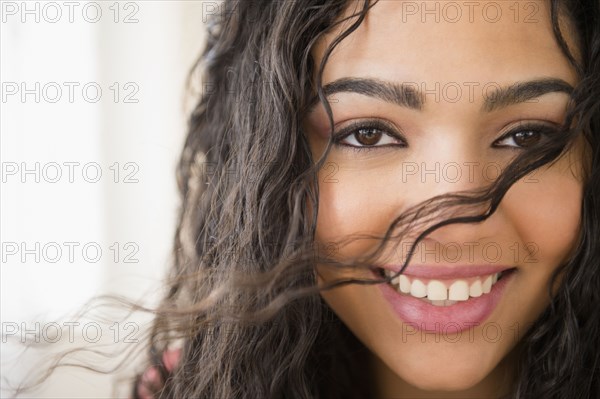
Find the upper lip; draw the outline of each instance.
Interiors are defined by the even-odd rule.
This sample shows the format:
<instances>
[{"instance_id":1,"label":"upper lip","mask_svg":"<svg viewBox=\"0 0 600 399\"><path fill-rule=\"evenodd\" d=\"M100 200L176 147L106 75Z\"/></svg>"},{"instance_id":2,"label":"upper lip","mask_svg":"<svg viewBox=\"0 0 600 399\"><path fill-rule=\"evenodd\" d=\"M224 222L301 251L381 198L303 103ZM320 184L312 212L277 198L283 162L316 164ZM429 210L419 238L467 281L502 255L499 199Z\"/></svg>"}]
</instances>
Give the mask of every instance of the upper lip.
<instances>
[{"instance_id":1,"label":"upper lip","mask_svg":"<svg viewBox=\"0 0 600 399\"><path fill-rule=\"evenodd\" d=\"M476 277L489 275L501 272L516 267L512 265L486 264L464 265L413 265L409 264L401 274L417 278L436 279L450 279ZM384 265L378 267L385 269L390 270L396 273L400 271L402 265Z\"/></svg>"}]
</instances>

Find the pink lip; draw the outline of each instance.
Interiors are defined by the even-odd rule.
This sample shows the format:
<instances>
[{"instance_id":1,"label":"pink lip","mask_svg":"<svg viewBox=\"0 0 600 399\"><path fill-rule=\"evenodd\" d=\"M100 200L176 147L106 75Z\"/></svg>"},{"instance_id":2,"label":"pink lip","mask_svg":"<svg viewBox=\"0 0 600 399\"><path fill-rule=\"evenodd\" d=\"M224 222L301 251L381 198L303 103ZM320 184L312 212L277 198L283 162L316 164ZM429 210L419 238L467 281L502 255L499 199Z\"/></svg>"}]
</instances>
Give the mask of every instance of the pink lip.
<instances>
[{"instance_id":1,"label":"pink lip","mask_svg":"<svg viewBox=\"0 0 600 399\"><path fill-rule=\"evenodd\" d=\"M487 264L477 265L454 265L450 266L442 265L413 265L409 264L403 273L404 275L418 278L435 279L446 279L467 278L471 277L484 276L501 272L508 269L514 268L514 266L508 265L491 265ZM400 271L402 265L385 265L380 267L386 269L396 272Z\"/></svg>"},{"instance_id":2,"label":"pink lip","mask_svg":"<svg viewBox=\"0 0 600 399\"><path fill-rule=\"evenodd\" d=\"M443 334L451 334L464 331L482 324L497 306L507 286L511 281L516 272L511 272L505 276L494 285L489 293L466 301L462 301L447 307L436 306L406 294L402 294L387 283L378 284L384 297L390 305L399 318L408 323L418 330ZM373 272L379 280L381 276Z\"/></svg>"}]
</instances>

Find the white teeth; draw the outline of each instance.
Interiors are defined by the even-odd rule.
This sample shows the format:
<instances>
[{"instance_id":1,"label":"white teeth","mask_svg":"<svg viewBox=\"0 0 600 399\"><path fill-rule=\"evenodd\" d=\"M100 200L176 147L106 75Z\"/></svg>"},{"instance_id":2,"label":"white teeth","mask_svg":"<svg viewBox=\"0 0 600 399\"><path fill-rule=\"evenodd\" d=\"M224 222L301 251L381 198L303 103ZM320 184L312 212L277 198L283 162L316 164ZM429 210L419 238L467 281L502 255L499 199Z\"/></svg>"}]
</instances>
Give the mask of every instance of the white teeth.
<instances>
[{"instance_id":1,"label":"white teeth","mask_svg":"<svg viewBox=\"0 0 600 399\"><path fill-rule=\"evenodd\" d=\"M411 285L410 281L407 276L401 275L399 277L399 287L401 292L404 293L410 293L411 291Z\"/></svg>"},{"instance_id":2,"label":"white teeth","mask_svg":"<svg viewBox=\"0 0 600 399\"><path fill-rule=\"evenodd\" d=\"M435 300L437 301L442 300L442 301L447 299L448 291L444 283L440 281L436 280L431 280L427 286L427 298L430 300Z\"/></svg>"},{"instance_id":3,"label":"white teeth","mask_svg":"<svg viewBox=\"0 0 600 399\"><path fill-rule=\"evenodd\" d=\"M384 269L385 276L388 277L388 278L393 276L395 272L390 270ZM399 277L397 276L391 280L391 284L396 285L400 284L399 283Z\"/></svg>"},{"instance_id":4,"label":"white teeth","mask_svg":"<svg viewBox=\"0 0 600 399\"><path fill-rule=\"evenodd\" d=\"M427 296L427 289L425 285L420 280L416 279L412 281L411 287L410 294L415 297L420 298Z\"/></svg>"},{"instance_id":5,"label":"white teeth","mask_svg":"<svg viewBox=\"0 0 600 399\"><path fill-rule=\"evenodd\" d=\"M442 280L424 280L408 277L402 274L392 279L391 283L399 292L420 298L436 306L449 306L459 301L465 301L472 297L480 297L481 295L490 293L493 285L498 281L499 272L495 274L473 278L450 281ZM386 276L391 277L395 272L388 270L384 270Z\"/></svg>"},{"instance_id":6,"label":"white teeth","mask_svg":"<svg viewBox=\"0 0 600 399\"><path fill-rule=\"evenodd\" d=\"M463 280L459 280L455 282L450 286L449 295L449 300L459 300L461 301L469 299L469 290L468 283Z\"/></svg>"},{"instance_id":7,"label":"white teeth","mask_svg":"<svg viewBox=\"0 0 600 399\"><path fill-rule=\"evenodd\" d=\"M485 294L489 293L491 291L492 283L492 276L488 276L483 282L482 287L482 292Z\"/></svg>"},{"instance_id":8,"label":"white teeth","mask_svg":"<svg viewBox=\"0 0 600 399\"><path fill-rule=\"evenodd\" d=\"M482 287L481 280L477 279L471 285L469 291L469 295L472 297L478 297L482 295Z\"/></svg>"},{"instance_id":9,"label":"white teeth","mask_svg":"<svg viewBox=\"0 0 600 399\"><path fill-rule=\"evenodd\" d=\"M395 272L390 270L384 269L385 276L389 278L390 277L392 277L395 273ZM391 280L391 284L396 285L400 284L399 283L399 277L397 276Z\"/></svg>"}]
</instances>

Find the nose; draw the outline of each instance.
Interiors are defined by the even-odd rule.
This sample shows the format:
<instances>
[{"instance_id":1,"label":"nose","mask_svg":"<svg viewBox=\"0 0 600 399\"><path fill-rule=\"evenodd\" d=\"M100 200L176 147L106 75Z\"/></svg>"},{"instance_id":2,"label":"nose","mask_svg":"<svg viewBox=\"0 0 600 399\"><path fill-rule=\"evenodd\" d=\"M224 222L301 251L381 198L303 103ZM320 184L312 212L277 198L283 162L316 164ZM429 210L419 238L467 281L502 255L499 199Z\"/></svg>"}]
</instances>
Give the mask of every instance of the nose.
<instances>
[{"instance_id":1,"label":"nose","mask_svg":"<svg viewBox=\"0 0 600 399\"><path fill-rule=\"evenodd\" d=\"M411 156L403 161L401 173L395 178L400 187L404 187L402 194L405 205L414 205L441 195L450 193L468 195L472 196L488 187L497 179L501 172L501 165L493 157L494 153L484 148L476 135L455 129L443 129L439 131L432 131L423 137L422 144L415 147ZM487 203L475 206L469 206L469 214L482 213L487 207Z\"/></svg>"},{"instance_id":2,"label":"nose","mask_svg":"<svg viewBox=\"0 0 600 399\"><path fill-rule=\"evenodd\" d=\"M471 136L454 132L457 134L437 135L441 138L430 148L419 151L419 162L412 165L412 181L406 182L411 191L411 202L419 203L440 195L451 193L473 197L491 185L498 177L501 172L501 166L498 161L487 157L487 152L477 145L478 141ZM510 227L500 206L485 220L473 223L453 223L438 228L423 238L417 248L414 255L418 260L425 253L438 258L441 251L453 251L462 255L457 261L474 262L473 248L494 245L499 233L508 231ZM457 217L484 215L491 205L489 201L462 205L453 198L451 207L445 207L443 201L435 201L425 214L428 222L416 231L417 234L439 222ZM417 236L411 232L411 242ZM454 259L453 255L447 254L450 258ZM416 169L420 173L413 173Z\"/></svg>"},{"instance_id":3,"label":"nose","mask_svg":"<svg viewBox=\"0 0 600 399\"><path fill-rule=\"evenodd\" d=\"M419 153L420 182L424 189L424 194L430 197L448 192L478 189L492 182L497 177L499 170L499 165L486 157L487 153L475 135L461 131L455 131L447 129L438 133L432 133L429 148L424 148Z\"/></svg>"},{"instance_id":4,"label":"nose","mask_svg":"<svg viewBox=\"0 0 600 399\"><path fill-rule=\"evenodd\" d=\"M469 264L496 263L507 260L513 249L507 237L517 237L518 233L509 222L500 206L496 211L483 221L472 223L455 223L444 225L425 236L414 249L410 262L412 264L429 264L433 263L454 264ZM408 255L408 250L414 242L415 237L404 244L405 255Z\"/></svg>"}]
</instances>

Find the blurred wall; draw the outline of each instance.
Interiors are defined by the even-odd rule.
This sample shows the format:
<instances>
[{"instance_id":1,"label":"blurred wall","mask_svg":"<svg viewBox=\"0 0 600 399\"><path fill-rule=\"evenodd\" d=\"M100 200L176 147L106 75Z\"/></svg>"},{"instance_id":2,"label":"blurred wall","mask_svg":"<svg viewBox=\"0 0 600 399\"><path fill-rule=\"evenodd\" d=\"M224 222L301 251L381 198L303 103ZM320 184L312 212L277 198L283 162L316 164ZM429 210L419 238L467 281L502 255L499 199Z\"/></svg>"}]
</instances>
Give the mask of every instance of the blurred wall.
<instances>
[{"instance_id":1,"label":"blurred wall","mask_svg":"<svg viewBox=\"0 0 600 399\"><path fill-rule=\"evenodd\" d=\"M74 343L63 337L57 340L50 323L66 319L93 295L111 293L153 303L160 292L160 280L169 264L179 198L176 190L175 167L183 142L186 124L185 76L204 45L204 24L207 14L218 10L219 4L213 1L164 1L99 1L93 2L1 1L0 79L2 83L0 116L1 196L1 226L2 260L0 272L2 339L1 353L3 398L9 385L5 379L20 380L47 350L23 356L14 342L26 339L42 341L50 352L76 343L89 344L91 331L74 330ZM67 369L59 372L40 390L25 397L114 398L113 377ZM130 330L120 325L100 333L120 341Z\"/></svg>"}]
</instances>

